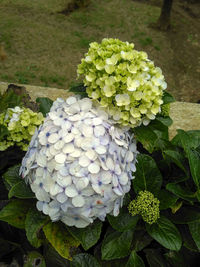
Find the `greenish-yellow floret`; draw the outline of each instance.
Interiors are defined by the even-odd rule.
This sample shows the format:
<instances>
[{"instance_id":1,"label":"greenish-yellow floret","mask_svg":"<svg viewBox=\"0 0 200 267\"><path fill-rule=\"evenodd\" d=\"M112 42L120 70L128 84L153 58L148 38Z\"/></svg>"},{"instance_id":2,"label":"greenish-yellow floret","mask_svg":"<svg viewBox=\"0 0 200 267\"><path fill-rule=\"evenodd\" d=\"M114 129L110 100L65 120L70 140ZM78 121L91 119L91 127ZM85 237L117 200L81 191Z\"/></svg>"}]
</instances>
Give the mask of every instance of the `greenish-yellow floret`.
<instances>
[{"instance_id":1,"label":"greenish-yellow floret","mask_svg":"<svg viewBox=\"0 0 200 267\"><path fill-rule=\"evenodd\" d=\"M169 104L165 104L161 106L161 116L166 117L170 116L169 115L170 109L170 104L168 103Z\"/></svg>"},{"instance_id":2,"label":"greenish-yellow floret","mask_svg":"<svg viewBox=\"0 0 200 267\"><path fill-rule=\"evenodd\" d=\"M145 52L134 50L134 44L117 40L119 39L105 38L100 44L96 42L91 43L89 50L78 66L78 76L83 75L87 93L89 97L99 102L107 111L112 118L118 123L125 126L135 127L141 124L147 125L161 110L163 91L166 89L167 85L164 79L161 69L155 66L153 61L149 60Z\"/></svg>"},{"instance_id":3,"label":"greenish-yellow floret","mask_svg":"<svg viewBox=\"0 0 200 267\"><path fill-rule=\"evenodd\" d=\"M0 138L0 151L4 151L5 150L9 147L15 145L19 146L22 150L26 151L28 149L28 145L37 127L38 126L43 122L44 118L42 114L43 113L38 113L34 112L28 108L21 108L17 106L18 107L12 108L8 108L5 112L1 113L0 114L0 125L4 125L8 130L9 134L3 137L2 140Z\"/></svg>"},{"instance_id":4,"label":"greenish-yellow floret","mask_svg":"<svg viewBox=\"0 0 200 267\"><path fill-rule=\"evenodd\" d=\"M159 205L160 201L156 198L154 196L151 192L144 190L146 191L140 191L136 199L131 201L128 207L128 209L131 215L133 216L137 215L141 215L144 221L150 224L152 224L156 222L160 216Z\"/></svg>"}]
</instances>

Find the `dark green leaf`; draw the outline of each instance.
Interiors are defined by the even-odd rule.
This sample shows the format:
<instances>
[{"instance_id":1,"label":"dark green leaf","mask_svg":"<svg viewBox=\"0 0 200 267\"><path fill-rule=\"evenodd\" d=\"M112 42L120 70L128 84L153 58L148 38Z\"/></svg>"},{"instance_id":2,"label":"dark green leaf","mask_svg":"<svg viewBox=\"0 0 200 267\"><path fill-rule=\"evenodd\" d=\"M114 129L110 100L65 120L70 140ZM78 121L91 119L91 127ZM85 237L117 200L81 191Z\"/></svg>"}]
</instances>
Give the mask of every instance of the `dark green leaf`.
<instances>
[{"instance_id":1,"label":"dark green leaf","mask_svg":"<svg viewBox=\"0 0 200 267\"><path fill-rule=\"evenodd\" d=\"M83 253L79 254L78 254L73 257L73 260L70 265L72 267L100 267L100 265L96 258L89 254Z\"/></svg>"},{"instance_id":2,"label":"dark green leaf","mask_svg":"<svg viewBox=\"0 0 200 267\"><path fill-rule=\"evenodd\" d=\"M161 254L159 249L145 249L144 251L146 255L147 260L150 267L168 267L168 266L165 260L162 256L162 254Z\"/></svg>"},{"instance_id":3,"label":"dark green leaf","mask_svg":"<svg viewBox=\"0 0 200 267\"><path fill-rule=\"evenodd\" d=\"M157 116L156 119L157 120L161 122L163 124L168 127L172 125L173 122L171 118L169 117L167 117Z\"/></svg>"},{"instance_id":4,"label":"dark green leaf","mask_svg":"<svg viewBox=\"0 0 200 267\"><path fill-rule=\"evenodd\" d=\"M175 267L179 266L183 267L187 267L189 265L186 265L183 257L180 252L174 251L169 251L168 253L164 254L164 255L167 260L171 265L171 266Z\"/></svg>"},{"instance_id":5,"label":"dark green leaf","mask_svg":"<svg viewBox=\"0 0 200 267\"><path fill-rule=\"evenodd\" d=\"M178 130L178 134L172 139L172 143L175 145L185 148L187 148L186 147L195 149L200 146L200 130L196 130L188 131L186 132L182 130Z\"/></svg>"},{"instance_id":6,"label":"dark green leaf","mask_svg":"<svg viewBox=\"0 0 200 267\"><path fill-rule=\"evenodd\" d=\"M35 196L35 195L30 188L24 181L25 180L23 180L19 182L12 187L9 192L8 197L11 198L14 196L18 198L26 199L29 198L34 198Z\"/></svg>"},{"instance_id":7,"label":"dark green leaf","mask_svg":"<svg viewBox=\"0 0 200 267\"><path fill-rule=\"evenodd\" d=\"M156 197L159 192L162 184L162 177L160 172L153 158L147 155L143 154L139 154L137 157L137 161L138 161L136 165L135 179L133 181L133 186L135 193L139 193L139 191L145 190L149 191L155 195Z\"/></svg>"},{"instance_id":8,"label":"dark green leaf","mask_svg":"<svg viewBox=\"0 0 200 267\"><path fill-rule=\"evenodd\" d=\"M54 102L50 99L45 97L38 97L36 100L37 103L39 103L39 111L42 112L42 113L45 118L48 112L49 112L51 107L53 103Z\"/></svg>"},{"instance_id":9,"label":"dark green leaf","mask_svg":"<svg viewBox=\"0 0 200 267\"><path fill-rule=\"evenodd\" d=\"M42 240L40 239L39 238L39 233L42 227L46 224L49 219L49 217L44 215L35 208L31 208L28 212L26 216L25 225L26 235L28 240L31 244L33 246L37 248L42 244Z\"/></svg>"},{"instance_id":10,"label":"dark green leaf","mask_svg":"<svg viewBox=\"0 0 200 267\"><path fill-rule=\"evenodd\" d=\"M195 151L197 150L187 149L187 152L186 152L189 162L191 172L193 180L199 190L200 184L200 156L199 152Z\"/></svg>"},{"instance_id":11,"label":"dark green leaf","mask_svg":"<svg viewBox=\"0 0 200 267\"><path fill-rule=\"evenodd\" d=\"M94 223L85 228L68 227L68 231L77 239L81 242L81 244L85 250L87 250L98 242L99 239L101 234L102 222L98 221L95 221Z\"/></svg>"},{"instance_id":12,"label":"dark green leaf","mask_svg":"<svg viewBox=\"0 0 200 267\"><path fill-rule=\"evenodd\" d=\"M26 260L23 266L24 267L46 267L45 261L42 255L36 251L31 251L33 252L30 252L27 256Z\"/></svg>"},{"instance_id":13,"label":"dark green leaf","mask_svg":"<svg viewBox=\"0 0 200 267\"><path fill-rule=\"evenodd\" d=\"M3 240L5 239L0 238L0 249L1 247L0 252L0 259L5 255L10 253L14 250L15 250L16 247L11 244L10 244L8 240Z\"/></svg>"},{"instance_id":14,"label":"dark green leaf","mask_svg":"<svg viewBox=\"0 0 200 267\"><path fill-rule=\"evenodd\" d=\"M139 251L143 250L143 249L151 243L153 239L152 238L146 231L146 229L144 230L136 230L134 233L133 241L132 243L132 247L136 252Z\"/></svg>"},{"instance_id":15,"label":"dark green leaf","mask_svg":"<svg viewBox=\"0 0 200 267\"><path fill-rule=\"evenodd\" d=\"M164 210L169 208L174 204L175 204L178 199L179 198L166 190L163 189L159 191L158 198L160 202L160 207L159 205L160 210Z\"/></svg>"},{"instance_id":16,"label":"dark green leaf","mask_svg":"<svg viewBox=\"0 0 200 267\"><path fill-rule=\"evenodd\" d=\"M175 102L175 98L169 93L170 92L164 91L163 96L163 100L164 104L166 104L170 103Z\"/></svg>"},{"instance_id":17,"label":"dark green leaf","mask_svg":"<svg viewBox=\"0 0 200 267\"><path fill-rule=\"evenodd\" d=\"M193 239L189 230L189 229L188 225L184 224L180 225L179 226L179 230L180 230L183 241L183 247L181 248L185 247L191 251L194 252L199 252L199 250L196 245Z\"/></svg>"},{"instance_id":18,"label":"dark green leaf","mask_svg":"<svg viewBox=\"0 0 200 267\"><path fill-rule=\"evenodd\" d=\"M7 222L11 225L22 229L25 227L25 220L26 214L30 206L30 203L26 201L24 201L17 199L15 199L11 201L0 211L0 220Z\"/></svg>"},{"instance_id":19,"label":"dark green leaf","mask_svg":"<svg viewBox=\"0 0 200 267\"><path fill-rule=\"evenodd\" d=\"M120 232L126 231L130 229L134 229L138 221L139 217L137 216L131 216L126 208L122 208L124 209L121 209L119 215L115 217L116 216L107 215L108 220L110 224L113 228L114 229Z\"/></svg>"},{"instance_id":20,"label":"dark green leaf","mask_svg":"<svg viewBox=\"0 0 200 267\"><path fill-rule=\"evenodd\" d=\"M60 223L53 223L51 222L46 225L43 228L44 233L47 239L58 253L64 258L71 260L72 259L71 254L72 249L76 248L79 246L80 242L72 237L71 235L64 226Z\"/></svg>"},{"instance_id":21,"label":"dark green leaf","mask_svg":"<svg viewBox=\"0 0 200 267\"><path fill-rule=\"evenodd\" d=\"M88 97L88 94L86 92L86 88L83 83L76 83L72 85L71 84L71 88L70 86L69 92L72 92L76 94L81 96L82 97Z\"/></svg>"},{"instance_id":22,"label":"dark green leaf","mask_svg":"<svg viewBox=\"0 0 200 267\"><path fill-rule=\"evenodd\" d=\"M164 153L163 154L166 156L173 162L181 169L187 174L187 171L184 166L184 158L182 154L177 151L171 150L166 150L162 152Z\"/></svg>"},{"instance_id":23,"label":"dark green leaf","mask_svg":"<svg viewBox=\"0 0 200 267\"><path fill-rule=\"evenodd\" d=\"M102 254L102 259L105 260L109 260L126 257L130 252L130 248L133 236L133 232L132 230L128 230L128 231L122 233L118 232L116 232L106 235L103 241L101 250Z\"/></svg>"},{"instance_id":24,"label":"dark green leaf","mask_svg":"<svg viewBox=\"0 0 200 267\"><path fill-rule=\"evenodd\" d=\"M0 125L0 140L3 140L5 136L9 135L9 131L8 131L7 127L1 124Z\"/></svg>"},{"instance_id":25,"label":"dark green leaf","mask_svg":"<svg viewBox=\"0 0 200 267\"><path fill-rule=\"evenodd\" d=\"M129 259L125 267L145 267L145 265L141 257L137 255L136 251L132 251L130 255Z\"/></svg>"},{"instance_id":26,"label":"dark green leaf","mask_svg":"<svg viewBox=\"0 0 200 267\"><path fill-rule=\"evenodd\" d=\"M146 227L147 231L152 238L153 238L159 243L163 246L171 250L175 250L178 251L181 247L182 243L181 236L178 230L175 226L170 220L163 216L157 221L158 222L151 225L146 224Z\"/></svg>"},{"instance_id":27,"label":"dark green leaf","mask_svg":"<svg viewBox=\"0 0 200 267\"><path fill-rule=\"evenodd\" d=\"M44 245L44 250L43 255L44 253L45 260L47 267L51 266L54 267L70 267L70 261L60 256L60 255L51 245L45 244Z\"/></svg>"},{"instance_id":28,"label":"dark green leaf","mask_svg":"<svg viewBox=\"0 0 200 267\"><path fill-rule=\"evenodd\" d=\"M193 239L195 241L196 245L198 248L199 250L200 248L200 220L198 221L191 222L187 225L189 225L189 229Z\"/></svg>"},{"instance_id":29,"label":"dark green leaf","mask_svg":"<svg viewBox=\"0 0 200 267\"><path fill-rule=\"evenodd\" d=\"M188 201L195 201L195 193L192 192L183 186L182 186L178 184L172 183L170 183L166 185L166 189L168 190L177 196Z\"/></svg>"},{"instance_id":30,"label":"dark green leaf","mask_svg":"<svg viewBox=\"0 0 200 267\"><path fill-rule=\"evenodd\" d=\"M11 167L7 170L7 172L3 174L3 177L6 182L9 186L8 190L16 184L22 180L22 179L19 175L19 171L20 165L16 165Z\"/></svg>"},{"instance_id":31,"label":"dark green leaf","mask_svg":"<svg viewBox=\"0 0 200 267\"><path fill-rule=\"evenodd\" d=\"M144 126L141 126L134 129L134 133L137 140L142 144L145 149L151 153L153 152L155 147L155 143L157 139L157 135L148 127Z\"/></svg>"},{"instance_id":32,"label":"dark green leaf","mask_svg":"<svg viewBox=\"0 0 200 267\"><path fill-rule=\"evenodd\" d=\"M176 214L172 215L171 216L170 218L174 223L179 224L186 224L191 222L200 221L200 210L198 209L196 209L190 206L191 207L182 207Z\"/></svg>"},{"instance_id":33,"label":"dark green leaf","mask_svg":"<svg viewBox=\"0 0 200 267\"><path fill-rule=\"evenodd\" d=\"M0 93L0 113L4 111L8 108L14 108L15 106L19 106L21 104L22 96L17 95L13 90L8 90L10 91L6 91L2 96Z\"/></svg>"}]
</instances>

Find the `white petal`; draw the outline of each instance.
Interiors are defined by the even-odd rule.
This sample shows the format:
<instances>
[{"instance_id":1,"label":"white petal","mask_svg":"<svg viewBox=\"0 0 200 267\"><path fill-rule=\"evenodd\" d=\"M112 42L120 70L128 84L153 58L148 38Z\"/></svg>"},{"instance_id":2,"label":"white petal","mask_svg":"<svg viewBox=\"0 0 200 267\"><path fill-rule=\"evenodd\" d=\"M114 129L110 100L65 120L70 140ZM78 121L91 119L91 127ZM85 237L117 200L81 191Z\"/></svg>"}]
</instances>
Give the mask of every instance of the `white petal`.
<instances>
[{"instance_id":1,"label":"white petal","mask_svg":"<svg viewBox=\"0 0 200 267\"><path fill-rule=\"evenodd\" d=\"M97 153L101 155L101 154L105 154L106 152L106 147L101 145L100 145L96 147L95 150Z\"/></svg>"},{"instance_id":2,"label":"white petal","mask_svg":"<svg viewBox=\"0 0 200 267\"><path fill-rule=\"evenodd\" d=\"M106 163L107 167L111 170L114 170L114 164L113 160L109 157L108 159L107 157Z\"/></svg>"},{"instance_id":3,"label":"white petal","mask_svg":"<svg viewBox=\"0 0 200 267\"><path fill-rule=\"evenodd\" d=\"M42 167L46 167L47 161L46 156L41 154L42 153L38 153L36 157L36 161L38 165Z\"/></svg>"},{"instance_id":4,"label":"white petal","mask_svg":"<svg viewBox=\"0 0 200 267\"><path fill-rule=\"evenodd\" d=\"M68 134L64 137L64 140L66 143L70 143L74 138L74 134L70 133Z\"/></svg>"},{"instance_id":5,"label":"white petal","mask_svg":"<svg viewBox=\"0 0 200 267\"><path fill-rule=\"evenodd\" d=\"M54 144L54 148L57 150L63 149L62 148L64 145L64 141L62 140L60 140Z\"/></svg>"},{"instance_id":6,"label":"white petal","mask_svg":"<svg viewBox=\"0 0 200 267\"><path fill-rule=\"evenodd\" d=\"M81 119L81 118L80 114L76 114L72 116L69 116L68 119L70 121L80 121Z\"/></svg>"},{"instance_id":7,"label":"white petal","mask_svg":"<svg viewBox=\"0 0 200 267\"><path fill-rule=\"evenodd\" d=\"M80 156L82 152L80 149L75 149L71 154L70 152L70 156L76 158L76 157L80 157Z\"/></svg>"},{"instance_id":8,"label":"white petal","mask_svg":"<svg viewBox=\"0 0 200 267\"><path fill-rule=\"evenodd\" d=\"M60 169L59 172L62 176L67 176L69 172L67 167L64 167Z\"/></svg>"},{"instance_id":9,"label":"white petal","mask_svg":"<svg viewBox=\"0 0 200 267\"><path fill-rule=\"evenodd\" d=\"M62 192L64 190L57 184L53 184L50 188L50 194L53 196L57 195L57 194Z\"/></svg>"},{"instance_id":10,"label":"white petal","mask_svg":"<svg viewBox=\"0 0 200 267\"><path fill-rule=\"evenodd\" d=\"M89 158L86 156L84 155L79 158L79 162L80 166L85 167L87 167L90 163L91 162Z\"/></svg>"},{"instance_id":11,"label":"white petal","mask_svg":"<svg viewBox=\"0 0 200 267\"><path fill-rule=\"evenodd\" d=\"M101 180L103 184L107 184L111 183L112 179L112 176L110 172L108 171L103 171L101 176Z\"/></svg>"},{"instance_id":12,"label":"white petal","mask_svg":"<svg viewBox=\"0 0 200 267\"><path fill-rule=\"evenodd\" d=\"M80 106L82 111L89 111L92 107L92 102L89 98L85 98L81 100L80 99L79 104Z\"/></svg>"},{"instance_id":13,"label":"white petal","mask_svg":"<svg viewBox=\"0 0 200 267\"><path fill-rule=\"evenodd\" d=\"M63 153L72 153L74 150L75 149L73 144L71 143L69 143L65 145L63 149L62 148Z\"/></svg>"},{"instance_id":14,"label":"white petal","mask_svg":"<svg viewBox=\"0 0 200 267\"><path fill-rule=\"evenodd\" d=\"M91 160L96 160L97 156L94 150L89 150L84 154Z\"/></svg>"},{"instance_id":15,"label":"white petal","mask_svg":"<svg viewBox=\"0 0 200 267\"><path fill-rule=\"evenodd\" d=\"M58 134L55 133L51 134L48 138L48 142L52 144L56 143L59 139L60 138Z\"/></svg>"},{"instance_id":16,"label":"white petal","mask_svg":"<svg viewBox=\"0 0 200 267\"><path fill-rule=\"evenodd\" d=\"M84 198L80 195L73 197L72 200L72 204L76 207L82 207L85 203Z\"/></svg>"},{"instance_id":17,"label":"white petal","mask_svg":"<svg viewBox=\"0 0 200 267\"><path fill-rule=\"evenodd\" d=\"M55 149L55 148L52 144L49 149L49 150L52 156L53 155L54 156L58 154L59 152L59 150Z\"/></svg>"},{"instance_id":18,"label":"white petal","mask_svg":"<svg viewBox=\"0 0 200 267\"><path fill-rule=\"evenodd\" d=\"M82 190L87 187L88 183L89 185L89 181L85 176L84 178L78 179L78 181L76 183L76 187L78 190Z\"/></svg>"},{"instance_id":19,"label":"white petal","mask_svg":"<svg viewBox=\"0 0 200 267\"><path fill-rule=\"evenodd\" d=\"M100 166L96 163L91 163L88 167L88 169L90 173L94 173L94 174L99 172L100 170Z\"/></svg>"},{"instance_id":20,"label":"white petal","mask_svg":"<svg viewBox=\"0 0 200 267\"><path fill-rule=\"evenodd\" d=\"M59 154L58 154L55 156L55 160L56 162L61 164L65 162L66 158L66 155L62 153Z\"/></svg>"},{"instance_id":21,"label":"white petal","mask_svg":"<svg viewBox=\"0 0 200 267\"><path fill-rule=\"evenodd\" d=\"M126 173L122 173L119 177L119 181L121 185L126 185L128 181L128 175Z\"/></svg>"},{"instance_id":22,"label":"white petal","mask_svg":"<svg viewBox=\"0 0 200 267\"><path fill-rule=\"evenodd\" d=\"M127 162L131 162L132 161L134 157L132 152L131 151L127 151L125 158L126 163Z\"/></svg>"},{"instance_id":23,"label":"white petal","mask_svg":"<svg viewBox=\"0 0 200 267\"><path fill-rule=\"evenodd\" d=\"M117 195L122 196L123 195L123 191L122 191L121 187L118 186L118 187L113 188L113 190Z\"/></svg>"},{"instance_id":24,"label":"white petal","mask_svg":"<svg viewBox=\"0 0 200 267\"><path fill-rule=\"evenodd\" d=\"M73 185L66 187L65 192L65 193L68 197L72 197L72 198L78 195L78 193L76 189L75 185L71 184Z\"/></svg>"},{"instance_id":25,"label":"white petal","mask_svg":"<svg viewBox=\"0 0 200 267\"><path fill-rule=\"evenodd\" d=\"M72 179L70 175L69 175L65 177L60 176L57 178L57 182L61 187L65 187L71 185L72 183Z\"/></svg>"},{"instance_id":26,"label":"white petal","mask_svg":"<svg viewBox=\"0 0 200 267\"><path fill-rule=\"evenodd\" d=\"M105 128L103 126L99 125L100 126L96 126L94 129L94 133L96 137L103 136L105 133Z\"/></svg>"},{"instance_id":27,"label":"white petal","mask_svg":"<svg viewBox=\"0 0 200 267\"><path fill-rule=\"evenodd\" d=\"M62 217L61 221L67 225L70 226L74 226L75 225L75 221L74 218L73 218L69 216L66 216L66 215ZM63 210L66 212L68 207L67 206L66 210Z\"/></svg>"},{"instance_id":28,"label":"white petal","mask_svg":"<svg viewBox=\"0 0 200 267\"><path fill-rule=\"evenodd\" d=\"M66 103L69 105L71 105L77 102L77 99L74 97L69 97L66 99Z\"/></svg>"},{"instance_id":29,"label":"white petal","mask_svg":"<svg viewBox=\"0 0 200 267\"><path fill-rule=\"evenodd\" d=\"M93 135L93 128L85 125L83 124L81 127L81 131L82 133L85 137L89 137Z\"/></svg>"},{"instance_id":30,"label":"white petal","mask_svg":"<svg viewBox=\"0 0 200 267\"><path fill-rule=\"evenodd\" d=\"M75 114L80 112L80 107L77 101L76 103L75 103L70 106L70 110L71 114Z\"/></svg>"},{"instance_id":31,"label":"white petal","mask_svg":"<svg viewBox=\"0 0 200 267\"><path fill-rule=\"evenodd\" d=\"M61 202L59 203L63 203L69 198L64 194L66 193L61 193L56 196L57 201Z\"/></svg>"},{"instance_id":32,"label":"white petal","mask_svg":"<svg viewBox=\"0 0 200 267\"><path fill-rule=\"evenodd\" d=\"M103 193L101 187L97 184L92 184L92 187L96 193L102 195Z\"/></svg>"},{"instance_id":33,"label":"white petal","mask_svg":"<svg viewBox=\"0 0 200 267\"><path fill-rule=\"evenodd\" d=\"M61 128L66 131L71 128L71 123L68 121L64 120L62 124L61 123Z\"/></svg>"}]
</instances>

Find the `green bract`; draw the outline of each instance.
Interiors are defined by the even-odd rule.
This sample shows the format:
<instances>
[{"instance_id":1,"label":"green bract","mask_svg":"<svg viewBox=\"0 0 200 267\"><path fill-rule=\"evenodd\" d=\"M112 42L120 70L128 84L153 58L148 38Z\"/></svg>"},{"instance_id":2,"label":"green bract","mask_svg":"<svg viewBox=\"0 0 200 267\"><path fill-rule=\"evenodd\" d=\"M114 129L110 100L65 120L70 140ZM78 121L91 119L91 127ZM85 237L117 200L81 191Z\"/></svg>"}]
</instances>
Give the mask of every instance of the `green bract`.
<instances>
[{"instance_id":1,"label":"green bract","mask_svg":"<svg viewBox=\"0 0 200 267\"><path fill-rule=\"evenodd\" d=\"M144 190L146 191L140 191L136 199L131 201L128 207L128 209L132 216L134 216L138 214L142 216L143 220L148 223L151 224L155 223L160 216L159 207L159 203L160 203L158 199L154 197L154 196L151 192Z\"/></svg>"},{"instance_id":2,"label":"green bract","mask_svg":"<svg viewBox=\"0 0 200 267\"><path fill-rule=\"evenodd\" d=\"M134 127L138 126L142 123L146 125L155 118L155 115L161 111L160 105L164 103L162 99L163 93L167 86L160 68L154 66L153 62L147 58L147 54L133 49L134 45L127 42L123 42L117 39L107 38L109 39L103 39L101 43L94 42L90 44L89 50L84 59L82 59L81 63L78 67L78 75L84 75L84 84L87 88L87 92L90 97L100 102L102 106L107 108L107 111L116 122L126 126Z\"/></svg>"},{"instance_id":3,"label":"green bract","mask_svg":"<svg viewBox=\"0 0 200 267\"><path fill-rule=\"evenodd\" d=\"M0 151L4 151L5 150L9 147L15 145L19 146L22 150L26 151L28 147L30 141L35 131L36 127L40 125L43 121L44 117L43 117L42 113L36 113L31 110L28 108L21 108L17 106L18 107L12 108L8 108L5 112L1 113L0 114L0 125L4 126L8 129L9 133L8 135L4 136L3 140L0 140Z\"/></svg>"}]
</instances>

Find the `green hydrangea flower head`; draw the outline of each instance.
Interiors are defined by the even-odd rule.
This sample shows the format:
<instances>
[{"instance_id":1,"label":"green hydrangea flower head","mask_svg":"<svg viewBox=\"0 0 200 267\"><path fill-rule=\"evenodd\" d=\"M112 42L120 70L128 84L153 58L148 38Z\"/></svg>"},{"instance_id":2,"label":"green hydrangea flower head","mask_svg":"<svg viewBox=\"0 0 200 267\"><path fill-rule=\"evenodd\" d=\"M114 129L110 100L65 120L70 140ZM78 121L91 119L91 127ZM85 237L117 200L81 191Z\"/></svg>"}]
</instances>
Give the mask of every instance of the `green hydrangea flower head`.
<instances>
[{"instance_id":1,"label":"green hydrangea flower head","mask_svg":"<svg viewBox=\"0 0 200 267\"><path fill-rule=\"evenodd\" d=\"M146 191L140 191L136 199L131 201L129 204L128 209L131 215L133 216L137 215L141 215L143 220L148 223L151 224L155 223L160 216L159 205L160 201L156 198L154 196L151 192L144 190Z\"/></svg>"},{"instance_id":2,"label":"green hydrangea flower head","mask_svg":"<svg viewBox=\"0 0 200 267\"><path fill-rule=\"evenodd\" d=\"M125 126L135 127L142 124L147 125L161 110L163 91L166 89L167 85L164 79L161 69L155 66L153 61L149 60L145 52L134 50L134 44L121 41L117 39L107 38L100 43L92 42L88 51L78 66L78 76L83 75L87 93L89 97L96 100L104 107L115 122Z\"/></svg>"},{"instance_id":3,"label":"green hydrangea flower head","mask_svg":"<svg viewBox=\"0 0 200 267\"><path fill-rule=\"evenodd\" d=\"M3 140L0 139L0 151L4 151L5 150L9 147L15 145L19 146L22 150L26 151L28 148L29 143L37 127L38 126L43 122L44 118L42 114L43 113L36 113L31 110L32 109L26 108L21 108L17 106L14 108L9 108L5 111L6 112L0 113L0 125L4 125L8 130L9 134L3 137Z\"/></svg>"}]
</instances>

